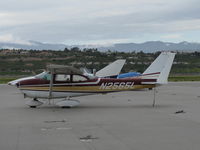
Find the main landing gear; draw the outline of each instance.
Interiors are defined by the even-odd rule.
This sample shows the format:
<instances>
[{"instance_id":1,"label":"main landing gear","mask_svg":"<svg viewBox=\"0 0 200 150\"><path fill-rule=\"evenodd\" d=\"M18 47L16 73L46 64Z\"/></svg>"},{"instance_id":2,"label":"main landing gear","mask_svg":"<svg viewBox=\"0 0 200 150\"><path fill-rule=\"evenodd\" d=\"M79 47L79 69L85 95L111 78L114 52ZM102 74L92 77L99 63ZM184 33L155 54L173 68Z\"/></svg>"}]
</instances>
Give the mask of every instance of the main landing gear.
<instances>
[{"instance_id":1,"label":"main landing gear","mask_svg":"<svg viewBox=\"0 0 200 150\"><path fill-rule=\"evenodd\" d=\"M31 108L36 108L38 106L42 105L44 103L39 101L39 100L36 99L38 98L34 98L34 99L26 102L27 105Z\"/></svg>"},{"instance_id":2,"label":"main landing gear","mask_svg":"<svg viewBox=\"0 0 200 150\"><path fill-rule=\"evenodd\" d=\"M81 103L77 100L70 99L66 99L62 101L56 103L56 105L62 108L71 108L79 105Z\"/></svg>"}]
</instances>

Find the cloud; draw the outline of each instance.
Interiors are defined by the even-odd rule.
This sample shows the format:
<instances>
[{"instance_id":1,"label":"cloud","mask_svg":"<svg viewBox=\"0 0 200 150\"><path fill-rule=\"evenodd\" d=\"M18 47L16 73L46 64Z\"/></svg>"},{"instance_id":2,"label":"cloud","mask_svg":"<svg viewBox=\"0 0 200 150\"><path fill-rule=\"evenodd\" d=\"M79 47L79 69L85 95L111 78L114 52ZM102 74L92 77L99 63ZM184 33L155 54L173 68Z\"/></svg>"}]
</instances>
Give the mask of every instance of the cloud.
<instances>
[{"instance_id":1,"label":"cloud","mask_svg":"<svg viewBox=\"0 0 200 150\"><path fill-rule=\"evenodd\" d=\"M10 43L21 44L28 45L32 45L30 42L23 40L18 37L15 37L11 34L6 34L4 35L0 35L0 42L5 43Z\"/></svg>"},{"instance_id":2,"label":"cloud","mask_svg":"<svg viewBox=\"0 0 200 150\"><path fill-rule=\"evenodd\" d=\"M113 41L118 41L118 39L125 39L128 41L142 37L146 40L144 35L148 34L153 36L157 35L157 40L164 35L171 35L175 33L181 35L182 32L191 31L200 31L200 4L199 0L170 0L166 1L156 0L122 0L84 0L84 4L82 0L58 0L60 1L46 0L37 1L31 0L18 0L17 2L13 0L0 1L1 10L0 11L0 21L0 34L7 35L11 34L20 36L22 39L33 40L44 42L66 42L66 41L79 43L84 42L88 43L89 42ZM169 39L168 37L163 39Z\"/></svg>"},{"instance_id":3,"label":"cloud","mask_svg":"<svg viewBox=\"0 0 200 150\"><path fill-rule=\"evenodd\" d=\"M178 39L182 38L182 35L178 34L167 34L169 35L165 35L161 36L161 38L166 39Z\"/></svg>"}]
</instances>

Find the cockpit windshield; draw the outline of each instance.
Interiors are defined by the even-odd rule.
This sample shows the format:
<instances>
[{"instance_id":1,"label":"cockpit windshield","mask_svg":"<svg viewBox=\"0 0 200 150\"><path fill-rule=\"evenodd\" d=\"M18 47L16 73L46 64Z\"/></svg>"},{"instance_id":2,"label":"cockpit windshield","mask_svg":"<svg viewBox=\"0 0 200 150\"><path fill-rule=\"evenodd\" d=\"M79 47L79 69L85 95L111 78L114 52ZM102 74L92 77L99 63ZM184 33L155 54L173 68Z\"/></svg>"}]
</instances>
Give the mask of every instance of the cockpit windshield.
<instances>
[{"instance_id":1,"label":"cockpit windshield","mask_svg":"<svg viewBox=\"0 0 200 150\"><path fill-rule=\"evenodd\" d=\"M89 79L87 78L92 79L88 77L90 76L87 76L88 78L84 77L86 76L78 75L73 75L73 79L71 79L71 76L66 74L56 74L55 79L55 81L68 81L68 82L72 80L73 82L77 82L86 81ZM40 79L49 80L50 82L51 78L51 75L49 71L45 71L35 76L36 78Z\"/></svg>"},{"instance_id":2,"label":"cockpit windshield","mask_svg":"<svg viewBox=\"0 0 200 150\"><path fill-rule=\"evenodd\" d=\"M47 80L51 80L51 76L50 72L47 72L45 71L35 76L37 78Z\"/></svg>"}]
</instances>

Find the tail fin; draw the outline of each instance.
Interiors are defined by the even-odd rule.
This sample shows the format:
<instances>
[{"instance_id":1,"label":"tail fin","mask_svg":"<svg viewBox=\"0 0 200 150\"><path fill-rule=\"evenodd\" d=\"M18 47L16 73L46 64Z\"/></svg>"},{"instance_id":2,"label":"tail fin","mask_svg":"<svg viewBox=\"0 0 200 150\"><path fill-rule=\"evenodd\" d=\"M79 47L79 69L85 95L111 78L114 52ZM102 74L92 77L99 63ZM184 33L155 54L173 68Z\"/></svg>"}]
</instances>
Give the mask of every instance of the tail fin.
<instances>
[{"instance_id":1,"label":"tail fin","mask_svg":"<svg viewBox=\"0 0 200 150\"><path fill-rule=\"evenodd\" d=\"M122 68L124 65L126 60L124 59L119 59L105 67L97 72L96 71L96 76L101 77L116 76L120 73Z\"/></svg>"},{"instance_id":2,"label":"tail fin","mask_svg":"<svg viewBox=\"0 0 200 150\"><path fill-rule=\"evenodd\" d=\"M169 73L171 69L174 58L176 53L168 52L162 52L154 61L144 72L142 75L142 78L149 79L157 79L157 84L167 84L168 80Z\"/></svg>"}]
</instances>

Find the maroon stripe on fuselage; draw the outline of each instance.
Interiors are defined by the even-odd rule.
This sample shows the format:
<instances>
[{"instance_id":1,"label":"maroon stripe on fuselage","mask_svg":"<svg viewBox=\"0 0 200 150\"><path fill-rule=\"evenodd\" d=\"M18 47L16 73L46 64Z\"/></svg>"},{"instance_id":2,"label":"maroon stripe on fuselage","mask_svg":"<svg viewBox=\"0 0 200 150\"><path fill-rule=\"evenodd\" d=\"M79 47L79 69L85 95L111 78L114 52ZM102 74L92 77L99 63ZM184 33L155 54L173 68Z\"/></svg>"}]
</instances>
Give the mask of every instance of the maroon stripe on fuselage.
<instances>
[{"instance_id":1,"label":"maroon stripe on fuselage","mask_svg":"<svg viewBox=\"0 0 200 150\"><path fill-rule=\"evenodd\" d=\"M37 79L29 79L21 81L19 83L20 86L25 85L37 85L48 84L51 82L49 80L39 79L35 78ZM99 78L88 80L87 81L77 82L69 82L71 83L67 82L55 82L55 80L53 84L68 84L79 83L83 83L81 84L86 83L90 83L91 82L92 83L97 81L98 79Z\"/></svg>"},{"instance_id":2,"label":"maroon stripe on fuselage","mask_svg":"<svg viewBox=\"0 0 200 150\"><path fill-rule=\"evenodd\" d=\"M113 79L103 78L98 82L100 83L95 84L91 84L87 82L87 84L83 84L83 82L80 84L78 84L78 83L74 85L73 83L70 85L66 85L69 86L99 86L103 83L112 83L110 82L114 83L119 82L117 83L125 82L123 83L130 82L134 82L134 85L145 85L140 82L155 82L158 80L154 79L141 79L139 78L135 79L131 78L127 79L129 78L125 79ZM65 85L57 85L60 86L67 86Z\"/></svg>"},{"instance_id":3,"label":"maroon stripe on fuselage","mask_svg":"<svg viewBox=\"0 0 200 150\"><path fill-rule=\"evenodd\" d=\"M45 84L49 84L50 82L50 81L42 79L36 79L38 78L34 79L29 79L21 81L19 83L20 87L22 85L38 85L41 84L39 85Z\"/></svg>"},{"instance_id":4,"label":"maroon stripe on fuselage","mask_svg":"<svg viewBox=\"0 0 200 150\"><path fill-rule=\"evenodd\" d=\"M130 82L134 82L134 85L141 85L143 81L144 82L156 82L156 79L149 79L133 78L125 78L121 79L105 78L101 78L98 83L94 83L98 81L98 78L94 79L81 82L71 82L73 83L65 82L53 82L54 86L99 86L103 83L109 83L113 82L111 83L119 82L117 83L125 82L123 83ZM27 79L29 80L24 80L19 83L20 86L33 85L44 86L42 85L47 86L44 84L48 84L51 83L47 80L39 79Z\"/></svg>"}]
</instances>

